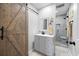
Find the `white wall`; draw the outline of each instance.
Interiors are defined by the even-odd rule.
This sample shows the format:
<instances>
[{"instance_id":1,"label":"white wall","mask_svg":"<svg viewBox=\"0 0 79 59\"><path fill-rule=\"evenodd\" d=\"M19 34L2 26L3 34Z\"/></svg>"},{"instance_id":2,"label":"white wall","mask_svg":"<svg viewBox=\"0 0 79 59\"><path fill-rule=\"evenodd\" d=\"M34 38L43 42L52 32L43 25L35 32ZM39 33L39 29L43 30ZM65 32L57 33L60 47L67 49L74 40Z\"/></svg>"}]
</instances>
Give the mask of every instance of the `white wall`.
<instances>
[{"instance_id":1,"label":"white wall","mask_svg":"<svg viewBox=\"0 0 79 59\"><path fill-rule=\"evenodd\" d=\"M78 24L77 26L78 30L77 28L78 33L77 31L78 35L77 37L79 41L79 2L77 5L77 24Z\"/></svg>"},{"instance_id":2,"label":"white wall","mask_svg":"<svg viewBox=\"0 0 79 59\"><path fill-rule=\"evenodd\" d=\"M70 9L70 10L74 10L74 16L72 20L73 20L73 26L72 33L73 31L72 36L73 41L77 40L78 33L77 35L78 32L77 31L78 27L77 29L78 25L77 27L77 4L76 3L72 5Z\"/></svg>"},{"instance_id":3,"label":"white wall","mask_svg":"<svg viewBox=\"0 0 79 59\"><path fill-rule=\"evenodd\" d=\"M39 11L39 16L43 18L52 17L54 17L55 19L56 7L55 5L51 5L49 6L48 6L40 10Z\"/></svg>"},{"instance_id":4,"label":"white wall","mask_svg":"<svg viewBox=\"0 0 79 59\"><path fill-rule=\"evenodd\" d=\"M37 14L31 10L29 8L28 11L28 48L29 54L32 50L34 39L34 33L35 35L38 31L38 27L37 29L38 25L38 14ZM28 7L36 11L37 11L33 6L29 4Z\"/></svg>"},{"instance_id":5,"label":"white wall","mask_svg":"<svg viewBox=\"0 0 79 59\"><path fill-rule=\"evenodd\" d=\"M76 25L77 29L76 27L77 31L77 35L76 44L76 53L79 57L79 2L77 5L77 23L76 21L77 27Z\"/></svg>"},{"instance_id":6,"label":"white wall","mask_svg":"<svg viewBox=\"0 0 79 59\"><path fill-rule=\"evenodd\" d=\"M56 24L60 24L60 36L65 36L66 37L67 36L66 32L65 28L66 30L66 19L63 19L67 16L57 16L56 19Z\"/></svg>"},{"instance_id":7,"label":"white wall","mask_svg":"<svg viewBox=\"0 0 79 59\"><path fill-rule=\"evenodd\" d=\"M53 21L54 24L55 24L56 11L56 5L52 5L48 6L40 10L39 11L39 30L42 30L43 26L43 19L49 18L53 18L54 23ZM56 32L55 31L55 27L53 24L53 32ZM56 33L54 33L54 34L55 34Z\"/></svg>"}]
</instances>

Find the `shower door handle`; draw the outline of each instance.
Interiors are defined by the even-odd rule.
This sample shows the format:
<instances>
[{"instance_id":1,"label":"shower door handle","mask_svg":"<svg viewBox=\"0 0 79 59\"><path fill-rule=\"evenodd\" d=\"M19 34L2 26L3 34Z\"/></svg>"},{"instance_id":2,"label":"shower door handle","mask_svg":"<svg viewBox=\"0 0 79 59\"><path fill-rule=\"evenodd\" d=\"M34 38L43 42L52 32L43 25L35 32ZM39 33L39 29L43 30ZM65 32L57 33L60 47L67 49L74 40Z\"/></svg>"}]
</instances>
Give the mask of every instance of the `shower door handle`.
<instances>
[{"instance_id":1,"label":"shower door handle","mask_svg":"<svg viewBox=\"0 0 79 59\"><path fill-rule=\"evenodd\" d=\"M69 43L75 46L77 44L75 42L71 42Z\"/></svg>"},{"instance_id":2,"label":"shower door handle","mask_svg":"<svg viewBox=\"0 0 79 59\"><path fill-rule=\"evenodd\" d=\"M3 25L0 29L1 33L0 34L1 34L0 38L2 39L0 40L3 40L4 34L4 28Z\"/></svg>"}]
</instances>

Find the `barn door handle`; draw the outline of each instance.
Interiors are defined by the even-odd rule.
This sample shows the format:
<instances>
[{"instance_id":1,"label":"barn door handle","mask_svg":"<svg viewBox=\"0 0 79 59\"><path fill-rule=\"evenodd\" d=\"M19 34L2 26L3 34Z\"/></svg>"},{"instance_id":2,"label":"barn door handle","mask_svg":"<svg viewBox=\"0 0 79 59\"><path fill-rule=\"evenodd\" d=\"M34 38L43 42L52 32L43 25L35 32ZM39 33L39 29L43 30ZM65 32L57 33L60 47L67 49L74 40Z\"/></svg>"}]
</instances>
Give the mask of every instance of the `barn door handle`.
<instances>
[{"instance_id":1,"label":"barn door handle","mask_svg":"<svg viewBox=\"0 0 79 59\"><path fill-rule=\"evenodd\" d=\"M0 32L1 36L0 37L2 41L4 36L3 37L4 34L4 28L3 25L0 29L1 33Z\"/></svg>"}]
</instances>

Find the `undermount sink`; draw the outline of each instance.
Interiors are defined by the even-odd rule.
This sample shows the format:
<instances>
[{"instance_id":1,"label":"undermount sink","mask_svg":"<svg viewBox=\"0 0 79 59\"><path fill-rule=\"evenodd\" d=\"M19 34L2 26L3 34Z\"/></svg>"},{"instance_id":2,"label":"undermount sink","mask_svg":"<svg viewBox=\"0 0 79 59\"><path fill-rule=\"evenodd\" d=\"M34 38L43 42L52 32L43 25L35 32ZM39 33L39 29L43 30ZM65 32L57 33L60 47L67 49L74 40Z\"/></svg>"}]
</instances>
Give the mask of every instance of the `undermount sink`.
<instances>
[{"instance_id":1,"label":"undermount sink","mask_svg":"<svg viewBox=\"0 0 79 59\"><path fill-rule=\"evenodd\" d=\"M44 34L36 34L34 35L42 36L53 37L54 37L54 35Z\"/></svg>"}]
</instances>

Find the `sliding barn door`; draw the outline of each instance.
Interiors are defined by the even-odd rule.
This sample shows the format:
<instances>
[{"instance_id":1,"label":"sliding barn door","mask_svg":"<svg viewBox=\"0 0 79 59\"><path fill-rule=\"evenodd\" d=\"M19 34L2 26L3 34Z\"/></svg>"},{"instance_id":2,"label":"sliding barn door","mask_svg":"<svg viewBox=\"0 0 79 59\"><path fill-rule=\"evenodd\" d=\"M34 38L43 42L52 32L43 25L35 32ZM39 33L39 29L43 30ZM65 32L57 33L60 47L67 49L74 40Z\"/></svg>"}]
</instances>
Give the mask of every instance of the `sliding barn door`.
<instances>
[{"instance_id":1,"label":"sliding barn door","mask_svg":"<svg viewBox=\"0 0 79 59\"><path fill-rule=\"evenodd\" d=\"M27 14L27 6L26 8L25 4L0 4L0 27L3 28L3 39L0 37L0 55L28 55L28 39L27 41L28 37L28 29ZM2 35L2 30L0 30L1 33L0 34L1 37Z\"/></svg>"}]
</instances>

